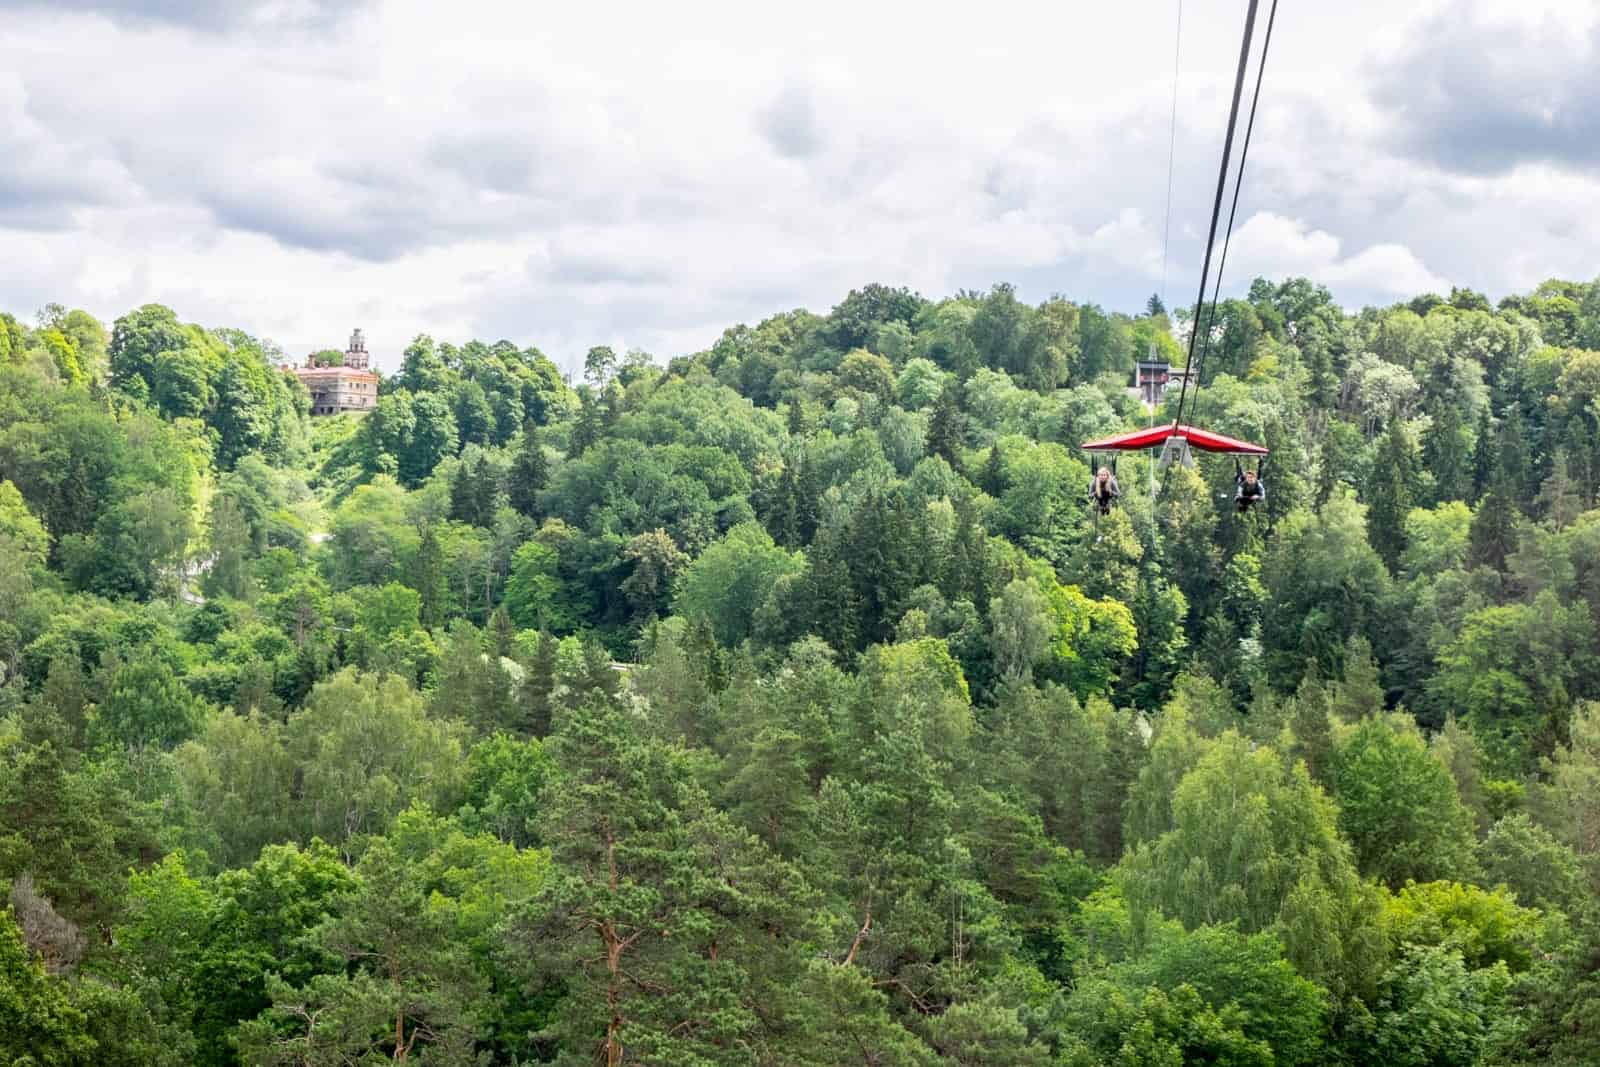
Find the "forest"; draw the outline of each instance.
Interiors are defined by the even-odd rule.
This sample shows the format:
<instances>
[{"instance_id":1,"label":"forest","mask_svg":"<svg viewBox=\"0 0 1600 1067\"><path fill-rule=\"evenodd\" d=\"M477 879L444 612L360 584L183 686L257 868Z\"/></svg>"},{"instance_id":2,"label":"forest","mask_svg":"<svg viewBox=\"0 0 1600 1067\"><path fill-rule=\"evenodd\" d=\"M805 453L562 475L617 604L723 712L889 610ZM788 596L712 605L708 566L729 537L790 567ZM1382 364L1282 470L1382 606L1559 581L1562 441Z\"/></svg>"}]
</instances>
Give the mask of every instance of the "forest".
<instances>
[{"instance_id":1,"label":"forest","mask_svg":"<svg viewBox=\"0 0 1600 1067\"><path fill-rule=\"evenodd\" d=\"M1033 306L1007 284L938 300L874 283L823 313L784 311L677 359L595 346L571 377L533 346L417 336L384 376L373 412L319 417L273 343L150 303L106 325L81 309L0 315L0 1062L21 1067L468 1065L1019 1067L1600 1064L1600 283L1552 281L1495 303L1467 288L1353 312L1315 281L1297 277L1203 309L1204 374L1184 420L1270 447L1266 502L1240 515L1226 456L1156 472L1144 455L1121 458L1119 504L1097 519L1082 441L1175 418L1176 389L1151 413L1129 389L1136 359L1183 360L1194 317L1154 298L1134 315L1057 296Z\"/></svg>"}]
</instances>

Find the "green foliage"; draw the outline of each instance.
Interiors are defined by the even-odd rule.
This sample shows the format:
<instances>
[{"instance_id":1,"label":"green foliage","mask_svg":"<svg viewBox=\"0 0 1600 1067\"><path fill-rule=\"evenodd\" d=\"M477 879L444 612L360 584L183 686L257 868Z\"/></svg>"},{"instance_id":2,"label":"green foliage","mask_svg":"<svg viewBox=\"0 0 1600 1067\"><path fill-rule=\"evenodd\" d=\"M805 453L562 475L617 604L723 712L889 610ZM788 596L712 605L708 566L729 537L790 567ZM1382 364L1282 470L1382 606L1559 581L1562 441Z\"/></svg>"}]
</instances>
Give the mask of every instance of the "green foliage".
<instances>
[{"instance_id":1,"label":"green foliage","mask_svg":"<svg viewBox=\"0 0 1600 1067\"><path fill-rule=\"evenodd\" d=\"M0 1054L17 1067L64 1067L90 1061L97 1045L87 1032L85 1013L72 1004L65 985L48 977L41 962L24 945L10 909L0 910Z\"/></svg>"},{"instance_id":2,"label":"green foliage","mask_svg":"<svg viewBox=\"0 0 1600 1067\"><path fill-rule=\"evenodd\" d=\"M1175 924L1161 924L1145 956L1113 966L1104 977L1074 991L1068 1008L1069 1018L1083 1027L1089 1045L1122 1057L1115 1062L1163 1062L1160 1058L1176 1053L1183 1061L1300 1064L1320 1062L1325 1003L1323 991L1294 972L1276 938L1267 934L1243 935L1228 927L1204 926L1189 933Z\"/></svg>"},{"instance_id":3,"label":"green foliage","mask_svg":"<svg viewBox=\"0 0 1600 1067\"><path fill-rule=\"evenodd\" d=\"M711 546L682 572L677 584L675 607L683 615L708 619L720 645L732 647L751 635L751 610L761 606L782 578L798 574L805 563L794 555L775 545L769 534L757 524L749 523L733 528L725 539Z\"/></svg>"},{"instance_id":4,"label":"green foliage","mask_svg":"<svg viewBox=\"0 0 1600 1067\"><path fill-rule=\"evenodd\" d=\"M578 628L578 619L568 605L559 573L559 556L555 548L541 541L528 541L519 548L513 557L511 574L507 583L504 604L513 622L520 627L548 629L558 634L569 633Z\"/></svg>"},{"instance_id":5,"label":"green foliage","mask_svg":"<svg viewBox=\"0 0 1600 1067\"><path fill-rule=\"evenodd\" d=\"M19 553L32 567L41 567L45 564L50 544L49 534L41 521L31 512L17 487L9 481L0 481L0 537L9 540L8 550Z\"/></svg>"},{"instance_id":6,"label":"green foliage","mask_svg":"<svg viewBox=\"0 0 1600 1067\"><path fill-rule=\"evenodd\" d=\"M300 768L291 819L301 841L315 837L341 844L360 834L381 833L400 811L419 799L439 810L452 810L459 801L463 769L461 730L456 724L427 717L421 697L401 679L392 675L375 678L347 670L316 686L303 707L284 727L284 747Z\"/></svg>"},{"instance_id":7,"label":"green foliage","mask_svg":"<svg viewBox=\"0 0 1600 1067\"><path fill-rule=\"evenodd\" d=\"M247 1063L311 1062L332 1064L372 1057L403 1059L414 1052L426 1062L467 1065L477 1061L472 1051L485 1026L481 1006L487 998L487 982L471 967L467 947L459 939L459 901L429 889L426 867L420 869L393 844L380 838L364 854L354 870L357 886L336 915L323 922L311 935L324 950L348 963L350 970L316 975L300 989L272 975L265 984L273 1006L239 1028L239 1048Z\"/></svg>"},{"instance_id":8,"label":"green foliage","mask_svg":"<svg viewBox=\"0 0 1600 1067\"><path fill-rule=\"evenodd\" d=\"M1360 870L1397 888L1407 881L1472 877L1476 872L1472 815L1461 804L1449 771L1430 752L1414 727L1398 717L1376 716L1360 722L1349 735L1339 740L1332 768L1333 791L1339 805L1339 827L1352 843Z\"/></svg>"},{"instance_id":9,"label":"green foliage","mask_svg":"<svg viewBox=\"0 0 1600 1067\"><path fill-rule=\"evenodd\" d=\"M1171 826L1129 855L1128 890L1131 902L1156 908L1191 928L1206 923L1236 922L1248 933L1272 926L1296 887L1303 882L1338 883L1349 880L1349 856L1334 827L1336 810L1299 767L1287 771L1271 750L1254 750L1238 734L1228 733L1218 740L1180 780L1172 797Z\"/></svg>"},{"instance_id":10,"label":"green foliage","mask_svg":"<svg viewBox=\"0 0 1600 1067\"><path fill-rule=\"evenodd\" d=\"M1600 767L1600 511L1600 359L1592 347L1597 285L1554 281L1497 306L1466 289L1351 315L1311 280L1261 281L1204 313L1215 330L1194 421L1271 447L1269 504L1240 519L1225 461L1166 471L1152 500L1140 458L1124 459L1121 506L1095 522L1079 442L1150 423L1127 387L1135 357L1178 355L1182 330L1155 301L1135 316L1001 285L935 302L878 284L856 289L824 318L799 309L728 329L709 349L669 360L591 347L576 392L537 348L416 337L370 413L307 420L308 396L270 344L148 304L104 330L90 315L49 304L32 327L0 313L0 889L0 1060L103 1064L612 1063L772 1064L1586 1063L1595 1059Z\"/></svg>"},{"instance_id":11,"label":"green foliage","mask_svg":"<svg viewBox=\"0 0 1600 1067\"><path fill-rule=\"evenodd\" d=\"M1376 621L1390 586L1382 561L1366 541L1361 507L1349 496L1335 496L1317 515L1306 509L1293 512L1281 522L1261 569L1268 599L1263 607L1261 641L1270 675L1281 685L1295 684L1309 672L1328 676L1342 663L1342 652L1350 637Z\"/></svg>"},{"instance_id":12,"label":"green foliage","mask_svg":"<svg viewBox=\"0 0 1600 1067\"><path fill-rule=\"evenodd\" d=\"M1504 890L1488 891L1456 882L1441 881L1420 884L1410 883L1386 902L1384 920L1391 938L1399 945L1437 946L1456 952L1467 967L1475 970L1501 964L1514 974L1528 969L1533 961L1533 951L1539 932L1539 913L1517 905Z\"/></svg>"},{"instance_id":13,"label":"green foliage","mask_svg":"<svg viewBox=\"0 0 1600 1067\"><path fill-rule=\"evenodd\" d=\"M1503 965L1480 970L1469 969L1458 953L1440 947L1407 947L1382 976L1370 1047L1372 1055L1381 1062L1409 1065L1474 1064L1486 1048L1512 1031L1514 1025L1506 1010L1510 982Z\"/></svg>"},{"instance_id":14,"label":"green foliage","mask_svg":"<svg viewBox=\"0 0 1600 1067\"><path fill-rule=\"evenodd\" d=\"M148 745L170 748L192 736L199 729L203 710L166 665L158 659L133 661L119 666L111 676L109 692L90 724L89 737L92 744L122 745L137 748Z\"/></svg>"},{"instance_id":15,"label":"green foliage","mask_svg":"<svg viewBox=\"0 0 1600 1067\"><path fill-rule=\"evenodd\" d=\"M1480 857L1486 882L1509 888L1518 902L1526 906L1575 914L1580 911L1585 894L1582 868L1578 856L1525 814L1518 812L1506 816L1495 823L1481 844Z\"/></svg>"},{"instance_id":16,"label":"green foliage","mask_svg":"<svg viewBox=\"0 0 1600 1067\"><path fill-rule=\"evenodd\" d=\"M153 813L135 802L113 765L80 764L70 749L64 752L48 739L32 746L12 736L0 743L0 828L0 878L12 879L25 872L32 873L39 890L67 919L82 925L107 922L116 912L129 868L158 853Z\"/></svg>"}]
</instances>

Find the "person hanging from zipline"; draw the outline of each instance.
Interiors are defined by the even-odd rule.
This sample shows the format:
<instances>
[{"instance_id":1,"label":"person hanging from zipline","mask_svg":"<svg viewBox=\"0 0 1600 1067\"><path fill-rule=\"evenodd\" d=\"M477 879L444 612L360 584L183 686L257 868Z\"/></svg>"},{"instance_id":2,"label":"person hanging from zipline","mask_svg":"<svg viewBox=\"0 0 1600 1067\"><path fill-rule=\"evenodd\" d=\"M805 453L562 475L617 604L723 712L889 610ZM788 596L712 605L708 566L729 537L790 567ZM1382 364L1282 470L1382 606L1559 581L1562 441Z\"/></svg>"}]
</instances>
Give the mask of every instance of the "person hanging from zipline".
<instances>
[{"instance_id":1,"label":"person hanging from zipline","mask_svg":"<svg viewBox=\"0 0 1600 1067\"><path fill-rule=\"evenodd\" d=\"M1098 508L1101 515L1108 515L1113 501L1120 496L1120 489L1112 467L1101 466L1096 476L1092 479L1089 491L1090 499Z\"/></svg>"},{"instance_id":2,"label":"person hanging from zipline","mask_svg":"<svg viewBox=\"0 0 1600 1067\"><path fill-rule=\"evenodd\" d=\"M1266 463L1264 458L1258 461L1256 469L1246 470L1235 455L1236 477L1236 487L1235 500L1238 512L1243 515L1252 505L1265 499L1266 491L1264 482L1261 478L1261 471Z\"/></svg>"}]
</instances>

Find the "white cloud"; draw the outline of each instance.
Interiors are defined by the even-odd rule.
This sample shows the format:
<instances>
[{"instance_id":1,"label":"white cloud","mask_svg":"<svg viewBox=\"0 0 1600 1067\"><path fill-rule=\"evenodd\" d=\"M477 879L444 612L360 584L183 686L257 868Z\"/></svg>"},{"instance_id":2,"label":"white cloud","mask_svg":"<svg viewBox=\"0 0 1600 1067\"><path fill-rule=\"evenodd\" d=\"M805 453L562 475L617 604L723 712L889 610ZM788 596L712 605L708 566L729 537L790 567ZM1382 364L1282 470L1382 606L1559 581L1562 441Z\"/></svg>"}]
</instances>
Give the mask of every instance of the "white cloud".
<instances>
[{"instance_id":1,"label":"white cloud","mask_svg":"<svg viewBox=\"0 0 1600 1067\"><path fill-rule=\"evenodd\" d=\"M1450 282L1431 271L1406 245L1395 242L1374 243L1353 255L1344 255L1341 239L1325 230L1313 228L1304 221L1262 211L1249 218L1235 233L1229 252L1232 278L1308 276L1337 290L1346 289L1393 298L1449 290Z\"/></svg>"},{"instance_id":2,"label":"white cloud","mask_svg":"<svg viewBox=\"0 0 1600 1067\"><path fill-rule=\"evenodd\" d=\"M637 345L668 356L709 343L723 327L801 305L820 311L869 280L911 286L933 296L1012 279L1031 300L1058 291L1115 308L1137 308L1161 282L1173 4L1090 7L993 0L978 19L952 17L920 5L817 0L798 21L734 0L671 5L528 5L460 0L445 10L426 0L346 5L317 0L230 1L198 21L174 0L71 0L76 14L34 1L7 15L0 60L0 307L25 314L51 298L113 317L148 299L171 303L185 319L239 326L295 346L333 343L361 324L384 361L416 332L533 342L572 364L593 343ZM1392 116L1381 104L1382 58L1421 50L1408 5L1355 0L1281 10L1226 289L1242 289L1252 273L1310 273L1348 303L1392 299L1453 281L1497 294L1552 274L1600 272L1600 224L1588 221L1600 178L1580 165L1479 177L1417 164L1392 144ZM1242 5L1190 0L1185 17L1169 277L1171 303L1192 291L1200 268ZM1542 9L1581 33L1579 3Z\"/></svg>"}]
</instances>

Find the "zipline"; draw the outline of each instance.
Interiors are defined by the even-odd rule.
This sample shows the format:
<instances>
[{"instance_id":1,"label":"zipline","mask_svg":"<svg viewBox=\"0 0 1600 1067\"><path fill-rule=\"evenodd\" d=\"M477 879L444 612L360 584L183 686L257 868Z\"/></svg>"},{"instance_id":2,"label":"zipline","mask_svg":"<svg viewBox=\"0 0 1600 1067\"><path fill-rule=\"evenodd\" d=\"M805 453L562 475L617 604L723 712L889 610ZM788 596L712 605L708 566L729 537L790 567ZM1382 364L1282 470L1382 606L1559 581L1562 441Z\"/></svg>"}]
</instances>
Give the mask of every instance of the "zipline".
<instances>
[{"instance_id":1,"label":"zipline","mask_svg":"<svg viewBox=\"0 0 1600 1067\"><path fill-rule=\"evenodd\" d=\"M1224 241L1202 341L1199 360L1196 366L1196 394L1210 345L1223 276L1225 270L1252 136L1260 97L1266 61L1272 38L1278 0L1273 0L1263 44L1257 77L1240 157L1228 222L1224 232Z\"/></svg>"},{"instance_id":2,"label":"zipline","mask_svg":"<svg viewBox=\"0 0 1600 1067\"><path fill-rule=\"evenodd\" d=\"M1181 41L1183 14L1183 0L1178 0L1171 101L1171 110L1169 126L1169 152L1166 199L1164 220L1161 300L1164 309L1167 305L1168 295L1167 291L1171 212L1174 170L1177 109L1181 63Z\"/></svg>"},{"instance_id":3,"label":"zipline","mask_svg":"<svg viewBox=\"0 0 1600 1067\"><path fill-rule=\"evenodd\" d=\"M1190 449L1233 454L1236 460L1237 499L1241 513L1266 494L1258 478L1267 448L1186 425L1183 421L1191 381L1195 384L1196 404L1216 301L1214 295L1210 316L1206 316L1206 296L1228 177L1243 90L1260 0L1249 0L1208 234L1176 414L1171 426L1131 432L1082 445L1089 453L1145 450L1162 444L1163 490L1173 462L1191 465ZM1273 1L1240 159L1214 292L1219 292L1238 204L1250 139L1253 132L1278 0ZM1114 488L1114 477L1108 485L1108 471L1104 467L1091 483L1090 494L1102 514L1107 510ZM1256 471L1245 471L1236 458L1242 455L1260 456ZM1202 331L1209 335L1196 361L1196 349ZM1169 218L1172 163L1169 153ZM1176 110L1174 105L1173 134L1175 139Z\"/></svg>"},{"instance_id":4,"label":"zipline","mask_svg":"<svg viewBox=\"0 0 1600 1067\"><path fill-rule=\"evenodd\" d=\"M1184 376L1174 426L1181 426L1201 323L1223 198L1225 193L1239 110L1259 3L1259 0L1249 0L1243 35L1208 236L1186 360Z\"/></svg>"}]
</instances>

